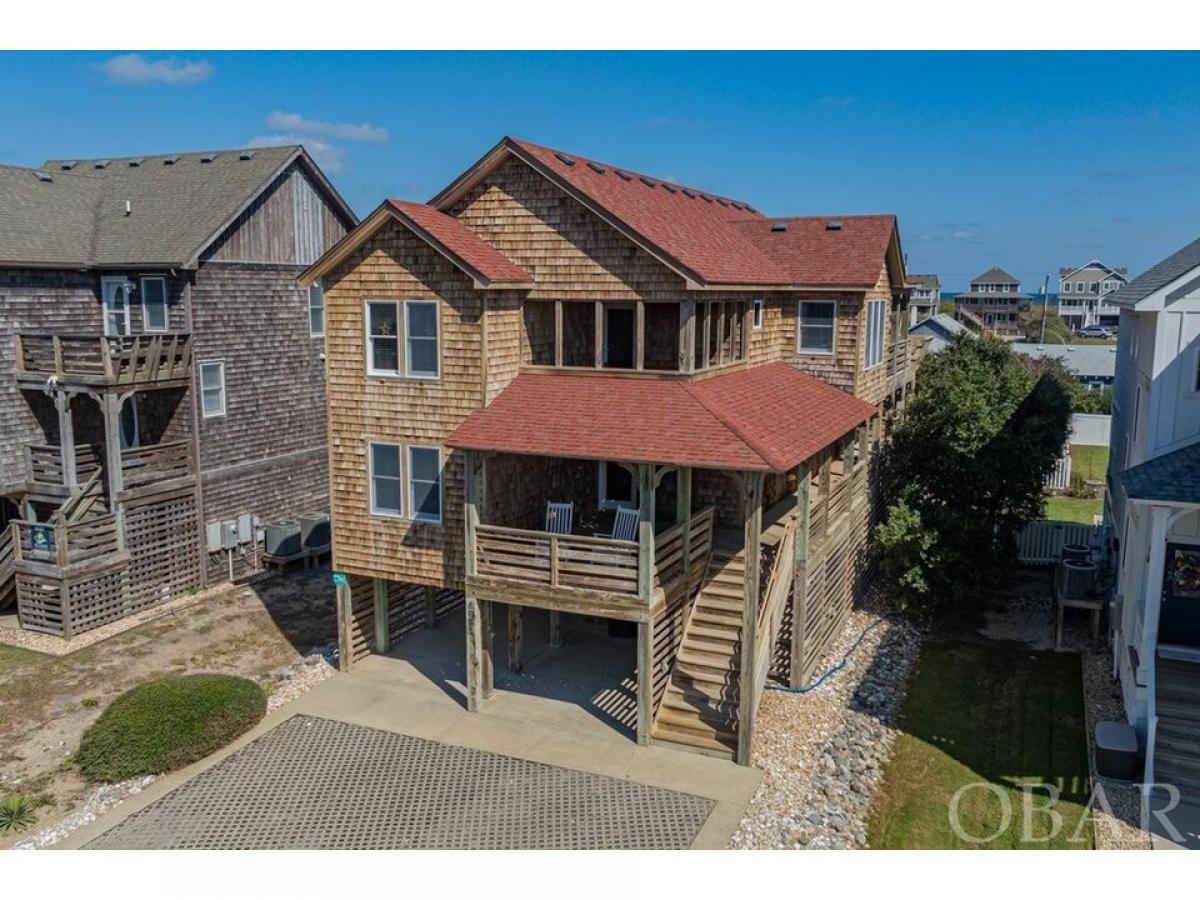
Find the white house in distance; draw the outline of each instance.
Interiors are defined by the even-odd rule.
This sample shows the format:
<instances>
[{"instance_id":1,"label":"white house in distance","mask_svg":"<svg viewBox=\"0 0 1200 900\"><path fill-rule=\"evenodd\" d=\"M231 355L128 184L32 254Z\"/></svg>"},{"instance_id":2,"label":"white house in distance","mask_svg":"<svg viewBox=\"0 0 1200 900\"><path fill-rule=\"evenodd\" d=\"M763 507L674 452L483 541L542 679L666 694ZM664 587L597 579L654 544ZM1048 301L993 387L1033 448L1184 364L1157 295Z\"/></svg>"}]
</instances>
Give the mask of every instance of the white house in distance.
<instances>
[{"instance_id":1,"label":"white house in distance","mask_svg":"<svg viewBox=\"0 0 1200 900\"><path fill-rule=\"evenodd\" d=\"M1080 266L1059 269L1058 314L1073 331L1092 325L1116 328L1121 308L1111 302L1112 295L1127 284L1127 269L1123 267L1112 267L1097 259L1093 259Z\"/></svg>"},{"instance_id":2,"label":"white house in distance","mask_svg":"<svg viewBox=\"0 0 1200 900\"><path fill-rule=\"evenodd\" d=\"M1147 782L1174 783L1193 800L1200 795L1200 243L1199 239L1158 264L1109 297L1120 313L1106 519L1113 527L1118 546L1113 650L1129 720L1136 728L1147 751Z\"/></svg>"},{"instance_id":3,"label":"white house in distance","mask_svg":"<svg viewBox=\"0 0 1200 900\"><path fill-rule=\"evenodd\" d=\"M928 319L937 313L941 299L941 287L940 280L936 274L910 274L906 277L910 287L909 320L910 327Z\"/></svg>"}]
</instances>

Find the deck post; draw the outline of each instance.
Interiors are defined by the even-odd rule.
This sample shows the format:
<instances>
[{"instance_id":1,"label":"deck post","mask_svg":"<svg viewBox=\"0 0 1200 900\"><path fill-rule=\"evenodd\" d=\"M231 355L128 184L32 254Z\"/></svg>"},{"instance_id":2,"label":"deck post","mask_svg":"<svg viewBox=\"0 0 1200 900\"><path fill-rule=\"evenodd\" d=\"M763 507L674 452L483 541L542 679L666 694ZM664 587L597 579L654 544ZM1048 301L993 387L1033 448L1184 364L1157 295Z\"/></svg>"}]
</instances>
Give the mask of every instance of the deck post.
<instances>
[{"instance_id":1,"label":"deck post","mask_svg":"<svg viewBox=\"0 0 1200 900\"><path fill-rule=\"evenodd\" d=\"M678 371L682 373L692 373L695 369L696 317L696 303L694 299L686 299L679 302L680 316L678 347Z\"/></svg>"},{"instance_id":2,"label":"deck post","mask_svg":"<svg viewBox=\"0 0 1200 900\"><path fill-rule=\"evenodd\" d=\"M437 595L437 590L427 585L423 590L424 595L425 613L425 627L430 628L436 627L437 621L437 611L436 607Z\"/></svg>"},{"instance_id":3,"label":"deck post","mask_svg":"<svg viewBox=\"0 0 1200 900\"><path fill-rule=\"evenodd\" d=\"M554 364L557 368L563 366L563 300L556 300L554 303L554 323L555 331Z\"/></svg>"},{"instance_id":4,"label":"deck post","mask_svg":"<svg viewBox=\"0 0 1200 900\"><path fill-rule=\"evenodd\" d=\"M381 578L373 578L375 642L375 652L382 654L389 650L389 632L388 609L389 602L388 591L388 582Z\"/></svg>"},{"instance_id":5,"label":"deck post","mask_svg":"<svg viewBox=\"0 0 1200 900\"><path fill-rule=\"evenodd\" d=\"M638 544L638 592L644 611L648 611L653 600L655 547L654 542L656 473L654 464L639 463L637 468L639 509ZM650 744L653 684L652 675L653 621L648 617L638 622L637 695L637 740L640 745Z\"/></svg>"},{"instance_id":6,"label":"deck post","mask_svg":"<svg viewBox=\"0 0 1200 900\"><path fill-rule=\"evenodd\" d=\"M549 627L548 642L551 647L557 648L562 646L562 636L561 611L555 610L549 611Z\"/></svg>"},{"instance_id":7,"label":"deck post","mask_svg":"<svg viewBox=\"0 0 1200 900\"><path fill-rule=\"evenodd\" d=\"M604 368L604 343L603 339L604 333L604 307L602 301L596 300L594 304L594 368L599 369Z\"/></svg>"},{"instance_id":8,"label":"deck post","mask_svg":"<svg viewBox=\"0 0 1200 900\"><path fill-rule=\"evenodd\" d=\"M54 401L58 417L59 441L63 482L66 487L73 489L78 486L78 480L76 467L75 444L71 411L72 394L64 390L57 390L54 395Z\"/></svg>"},{"instance_id":9,"label":"deck post","mask_svg":"<svg viewBox=\"0 0 1200 900\"><path fill-rule=\"evenodd\" d=\"M691 528L690 524L692 512L692 468L687 466L679 466L677 470L676 483L676 512L675 519L677 524L686 523L682 535L682 565L684 577L688 576L691 565Z\"/></svg>"},{"instance_id":10,"label":"deck post","mask_svg":"<svg viewBox=\"0 0 1200 900\"><path fill-rule=\"evenodd\" d=\"M645 344L645 302L641 299L637 299L635 306L635 369L644 370Z\"/></svg>"},{"instance_id":11,"label":"deck post","mask_svg":"<svg viewBox=\"0 0 1200 900\"><path fill-rule=\"evenodd\" d=\"M484 684L485 676L485 630L483 626L482 604L474 595L468 592L464 600L466 639L466 673L467 707L470 712L478 711L485 696Z\"/></svg>"},{"instance_id":12,"label":"deck post","mask_svg":"<svg viewBox=\"0 0 1200 900\"><path fill-rule=\"evenodd\" d=\"M789 671L789 686L799 688L802 684L806 651L805 638L807 619L807 570L809 550L810 510L810 476L807 464L801 464L797 470L796 502L794 508L795 524L792 626L792 638Z\"/></svg>"},{"instance_id":13,"label":"deck post","mask_svg":"<svg viewBox=\"0 0 1200 900\"><path fill-rule=\"evenodd\" d=\"M341 573L334 573L335 589L336 612L338 623L338 667L340 671L347 672L351 670L353 664L351 631L353 618L352 605L352 593L347 577Z\"/></svg>"},{"instance_id":14,"label":"deck post","mask_svg":"<svg viewBox=\"0 0 1200 900\"><path fill-rule=\"evenodd\" d=\"M508 664L510 672L520 672L522 668L523 628L523 606L509 603L507 609Z\"/></svg>"},{"instance_id":15,"label":"deck post","mask_svg":"<svg viewBox=\"0 0 1200 900\"><path fill-rule=\"evenodd\" d=\"M109 507L115 516L116 524L116 537L118 550L125 551L125 538L124 509L118 498L123 489L122 457L120 443L120 414L122 399L120 394L106 392L100 395L105 429L105 476L108 486ZM132 395L129 402L133 402Z\"/></svg>"},{"instance_id":16,"label":"deck post","mask_svg":"<svg viewBox=\"0 0 1200 900\"><path fill-rule=\"evenodd\" d=\"M758 612L761 548L760 549L764 475L760 472L744 472L741 478L744 521L744 553L745 557L744 598L740 644L738 703L738 735L737 762L741 765L751 765L755 704L754 687L756 631Z\"/></svg>"},{"instance_id":17,"label":"deck post","mask_svg":"<svg viewBox=\"0 0 1200 900\"><path fill-rule=\"evenodd\" d=\"M490 696L493 690L491 603L480 599L467 589L464 599L466 643L466 682L468 711L477 711L483 700ZM476 528L480 520L480 510L486 495L486 471L484 458L479 452L467 450L464 459L465 471L464 532L465 572L468 579L477 574L476 545Z\"/></svg>"}]
</instances>

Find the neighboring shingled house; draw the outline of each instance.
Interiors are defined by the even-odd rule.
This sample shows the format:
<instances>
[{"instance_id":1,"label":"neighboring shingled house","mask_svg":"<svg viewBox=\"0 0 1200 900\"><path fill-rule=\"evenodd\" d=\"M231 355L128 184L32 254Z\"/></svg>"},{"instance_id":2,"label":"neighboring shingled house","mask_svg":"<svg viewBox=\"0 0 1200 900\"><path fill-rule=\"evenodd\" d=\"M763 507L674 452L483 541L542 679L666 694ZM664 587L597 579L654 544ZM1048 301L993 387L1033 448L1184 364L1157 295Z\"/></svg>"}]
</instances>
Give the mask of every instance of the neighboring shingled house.
<instances>
[{"instance_id":1,"label":"neighboring shingled house","mask_svg":"<svg viewBox=\"0 0 1200 900\"><path fill-rule=\"evenodd\" d=\"M1123 267L1111 267L1096 258L1082 265L1059 269L1058 314L1072 330L1077 331L1081 328L1096 325L1115 329L1119 323L1120 308L1110 302L1110 297L1127 284L1127 269Z\"/></svg>"},{"instance_id":2,"label":"neighboring shingled house","mask_svg":"<svg viewBox=\"0 0 1200 900\"><path fill-rule=\"evenodd\" d=\"M21 626L69 637L189 589L258 566L260 522L327 507L323 297L297 287L295 276L356 224L355 216L302 147L293 146L96 160L51 160L39 169L0 166L0 413L0 604L17 597Z\"/></svg>"},{"instance_id":3,"label":"neighboring shingled house","mask_svg":"<svg viewBox=\"0 0 1200 900\"><path fill-rule=\"evenodd\" d=\"M914 326L937 313L941 299L941 285L937 274L911 274L907 276L911 290L909 304L909 327Z\"/></svg>"},{"instance_id":4,"label":"neighboring shingled house","mask_svg":"<svg viewBox=\"0 0 1200 900\"><path fill-rule=\"evenodd\" d=\"M978 330L1004 337L1014 337L1021 334L1020 313L1030 302L1030 297L1020 291L1020 283L1015 277L998 267L994 267L972 279L968 291L957 295L955 299L957 316Z\"/></svg>"}]
</instances>

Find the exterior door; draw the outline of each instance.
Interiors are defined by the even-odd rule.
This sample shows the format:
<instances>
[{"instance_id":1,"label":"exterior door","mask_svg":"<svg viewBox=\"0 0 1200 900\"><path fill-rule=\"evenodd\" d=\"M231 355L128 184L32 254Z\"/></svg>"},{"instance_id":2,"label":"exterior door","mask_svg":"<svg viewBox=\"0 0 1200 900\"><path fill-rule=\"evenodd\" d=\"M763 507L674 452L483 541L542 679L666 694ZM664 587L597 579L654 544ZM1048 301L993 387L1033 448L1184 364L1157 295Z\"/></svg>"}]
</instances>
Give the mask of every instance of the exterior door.
<instances>
[{"instance_id":1,"label":"exterior door","mask_svg":"<svg viewBox=\"0 0 1200 900\"><path fill-rule=\"evenodd\" d=\"M102 291L104 315L104 335L109 336L121 336L130 334L129 315L128 281L124 278L103 278L102 283Z\"/></svg>"},{"instance_id":2,"label":"exterior door","mask_svg":"<svg viewBox=\"0 0 1200 900\"><path fill-rule=\"evenodd\" d=\"M1159 643L1193 647L1200 647L1200 546L1168 544L1165 582L1160 617L1158 637Z\"/></svg>"}]
</instances>

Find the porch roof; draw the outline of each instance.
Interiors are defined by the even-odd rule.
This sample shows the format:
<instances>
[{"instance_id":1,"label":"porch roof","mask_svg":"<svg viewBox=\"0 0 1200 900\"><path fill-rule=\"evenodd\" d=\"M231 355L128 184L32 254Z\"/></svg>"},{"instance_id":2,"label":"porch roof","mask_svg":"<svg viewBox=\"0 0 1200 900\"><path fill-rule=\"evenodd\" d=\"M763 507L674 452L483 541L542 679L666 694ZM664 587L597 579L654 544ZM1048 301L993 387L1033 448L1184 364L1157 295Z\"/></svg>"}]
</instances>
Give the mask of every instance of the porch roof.
<instances>
[{"instance_id":1,"label":"porch roof","mask_svg":"<svg viewBox=\"0 0 1200 900\"><path fill-rule=\"evenodd\" d=\"M473 412L445 443L454 448L559 457L683 465L704 468L785 472L852 431L876 413L877 408L781 362L696 381L563 373L519 375L489 406Z\"/></svg>"},{"instance_id":2,"label":"porch roof","mask_svg":"<svg viewBox=\"0 0 1200 900\"><path fill-rule=\"evenodd\" d=\"M1129 499L1153 502L1200 504L1200 442L1152 459L1124 471L1119 475Z\"/></svg>"}]
</instances>

